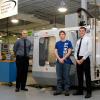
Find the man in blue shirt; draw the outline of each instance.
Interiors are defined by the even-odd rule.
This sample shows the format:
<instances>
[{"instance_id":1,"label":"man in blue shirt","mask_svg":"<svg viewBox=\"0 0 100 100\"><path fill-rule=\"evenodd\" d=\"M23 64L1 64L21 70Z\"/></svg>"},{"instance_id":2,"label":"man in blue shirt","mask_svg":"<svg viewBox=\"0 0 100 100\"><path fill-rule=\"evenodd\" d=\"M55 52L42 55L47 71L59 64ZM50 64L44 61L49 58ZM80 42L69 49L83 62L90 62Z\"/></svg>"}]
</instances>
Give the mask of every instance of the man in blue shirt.
<instances>
[{"instance_id":1,"label":"man in blue shirt","mask_svg":"<svg viewBox=\"0 0 100 100\"><path fill-rule=\"evenodd\" d=\"M54 95L57 95L62 94L62 93L64 89L64 92L65 96L69 96L69 92L70 82L69 75L70 69L72 62L70 58L70 57L72 50L72 45L71 41L65 39L66 35L65 31L60 31L59 33L60 41L56 42L55 49L55 54L57 58L56 67L57 81L57 89L54 93Z\"/></svg>"},{"instance_id":2,"label":"man in blue shirt","mask_svg":"<svg viewBox=\"0 0 100 100\"><path fill-rule=\"evenodd\" d=\"M24 91L28 91L28 89L24 87L26 87L27 76L29 63L29 54L31 50L31 43L27 38L27 34L28 36L27 31L28 30L22 30L21 35L21 39L17 40L14 45L14 48L13 49L16 56L16 65L17 69L16 84L16 90L14 91L19 92L20 90L20 89Z\"/></svg>"}]
</instances>

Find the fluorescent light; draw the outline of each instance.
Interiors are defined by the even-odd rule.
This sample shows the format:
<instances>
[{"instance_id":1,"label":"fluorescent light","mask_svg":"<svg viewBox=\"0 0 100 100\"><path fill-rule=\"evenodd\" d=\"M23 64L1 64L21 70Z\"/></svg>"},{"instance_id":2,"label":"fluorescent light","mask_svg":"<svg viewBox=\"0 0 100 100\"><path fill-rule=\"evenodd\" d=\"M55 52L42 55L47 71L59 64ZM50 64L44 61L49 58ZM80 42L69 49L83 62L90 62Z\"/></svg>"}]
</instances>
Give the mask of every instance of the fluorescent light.
<instances>
[{"instance_id":1,"label":"fluorescent light","mask_svg":"<svg viewBox=\"0 0 100 100\"><path fill-rule=\"evenodd\" d=\"M63 7L58 8L58 11L61 12L66 12L67 10L67 8Z\"/></svg>"},{"instance_id":2,"label":"fluorescent light","mask_svg":"<svg viewBox=\"0 0 100 100\"><path fill-rule=\"evenodd\" d=\"M96 37L96 40L100 39L98 38L100 37Z\"/></svg>"},{"instance_id":3,"label":"fluorescent light","mask_svg":"<svg viewBox=\"0 0 100 100\"><path fill-rule=\"evenodd\" d=\"M16 24L20 21L17 19L12 19L11 22L15 24Z\"/></svg>"},{"instance_id":4,"label":"fluorescent light","mask_svg":"<svg viewBox=\"0 0 100 100\"><path fill-rule=\"evenodd\" d=\"M19 39L21 38L16 38Z\"/></svg>"},{"instance_id":5,"label":"fluorescent light","mask_svg":"<svg viewBox=\"0 0 100 100\"><path fill-rule=\"evenodd\" d=\"M44 30L47 28L42 28Z\"/></svg>"},{"instance_id":6,"label":"fluorescent light","mask_svg":"<svg viewBox=\"0 0 100 100\"><path fill-rule=\"evenodd\" d=\"M13 37L16 37L16 35L13 35Z\"/></svg>"},{"instance_id":7,"label":"fluorescent light","mask_svg":"<svg viewBox=\"0 0 100 100\"><path fill-rule=\"evenodd\" d=\"M65 2L62 0L61 0L60 5L58 9L59 12L66 12L67 10Z\"/></svg>"},{"instance_id":8,"label":"fluorescent light","mask_svg":"<svg viewBox=\"0 0 100 100\"><path fill-rule=\"evenodd\" d=\"M52 30L57 30L59 28L53 27Z\"/></svg>"}]
</instances>

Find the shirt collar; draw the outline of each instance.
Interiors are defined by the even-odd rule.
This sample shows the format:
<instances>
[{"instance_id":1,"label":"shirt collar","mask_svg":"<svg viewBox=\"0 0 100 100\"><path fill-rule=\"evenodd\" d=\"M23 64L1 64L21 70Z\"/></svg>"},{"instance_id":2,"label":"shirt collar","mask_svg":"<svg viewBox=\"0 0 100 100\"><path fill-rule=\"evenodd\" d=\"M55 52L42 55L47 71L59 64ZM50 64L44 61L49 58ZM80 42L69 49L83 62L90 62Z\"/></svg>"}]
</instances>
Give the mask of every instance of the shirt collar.
<instances>
[{"instance_id":1,"label":"shirt collar","mask_svg":"<svg viewBox=\"0 0 100 100\"><path fill-rule=\"evenodd\" d=\"M22 38L22 40L26 40L28 38Z\"/></svg>"},{"instance_id":2,"label":"shirt collar","mask_svg":"<svg viewBox=\"0 0 100 100\"><path fill-rule=\"evenodd\" d=\"M66 40L61 40L61 42L65 42L67 40L65 39Z\"/></svg>"},{"instance_id":3,"label":"shirt collar","mask_svg":"<svg viewBox=\"0 0 100 100\"><path fill-rule=\"evenodd\" d=\"M88 35L85 34L82 38L82 39L86 37ZM80 37L80 39L81 39L81 38Z\"/></svg>"}]
</instances>

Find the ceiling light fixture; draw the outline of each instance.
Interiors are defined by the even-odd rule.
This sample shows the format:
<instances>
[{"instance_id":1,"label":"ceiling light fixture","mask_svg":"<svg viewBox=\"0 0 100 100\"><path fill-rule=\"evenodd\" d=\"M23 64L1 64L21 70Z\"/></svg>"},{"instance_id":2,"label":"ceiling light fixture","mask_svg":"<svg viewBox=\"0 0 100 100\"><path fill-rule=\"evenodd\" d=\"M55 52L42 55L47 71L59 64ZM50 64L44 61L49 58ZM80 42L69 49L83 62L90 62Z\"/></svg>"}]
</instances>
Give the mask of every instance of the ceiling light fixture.
<instances>
[{"instance_id":1,"label":"ceiling light fixture","mask_svg":"<svg viewBox=\"0 0 100 100\"><path fill-rule=\"evenodd\" d=\"M52 30L57 30L59 28L53 27Z\"/></svg>"},{"instance_id":2,"label":"ceiling light fixture","mask_svg":"<svg viewBox=\"0 0 100 100\"><path fill-rule=\"evenodd\" d=\"M42 30L43 30L47 29L43 27Z\"/></svg>"},{"instance_id":3,"label":"ceiling light fixture","mask_svg":"<svg viewBox=\"0 0 100 100\"><path fill-rule=\"evenodd\" d=\"M11 22L15 24L16 24L20 21L17 19L11 19Z\"/></svg>"},{"instance_id":4,"label":"ceiling light fixture","mask_svg":"<svg viewBox=\"0 0 100 100\"><path fill-rule=\"evenodd\" d=\"M62 0L61 0L60 4L60 8L59 6L58 11L63 13L67 11L68 9L67 10L66 5L64 1Z\"/></svg>"},{"instance_id":5,"label":"ceiling light fixture","mask_svg":"<svg viewBox=\"0 0 100 100\"><path fill-rule=\"evenodd\" d=\"M13 37L16 37L16 35L13 35Z\"/></svg>"}]
</instances>

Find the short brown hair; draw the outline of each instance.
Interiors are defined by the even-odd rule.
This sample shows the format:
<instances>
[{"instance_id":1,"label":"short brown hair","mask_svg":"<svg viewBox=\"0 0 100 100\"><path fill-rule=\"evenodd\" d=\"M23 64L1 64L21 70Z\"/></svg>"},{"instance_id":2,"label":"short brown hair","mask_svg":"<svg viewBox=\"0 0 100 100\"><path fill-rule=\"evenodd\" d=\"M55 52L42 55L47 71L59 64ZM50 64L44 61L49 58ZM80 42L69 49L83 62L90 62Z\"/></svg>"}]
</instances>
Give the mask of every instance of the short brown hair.
<instances>
[{"instance_id":1,"label":"short brown hair","mask_svg":"<svg viewBox=\"0 0 100 100\"><path fill-rule=\"evenodd\" d=\"M66 35L65 31L62 30L59 32L59 36L62 32L63 33Z\"/></svg>"},{"instance_id":2,"label":"short brown hair","mask_svg":"<svg viewBox=\"0 0 100 100\"><path fill-rule=\"evenodd\" d=\"M80 29L84 29L86 32L87 29L86 28L82 26L81 28L80 26Z\"/></svg>"}]
</instances>

